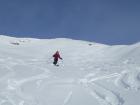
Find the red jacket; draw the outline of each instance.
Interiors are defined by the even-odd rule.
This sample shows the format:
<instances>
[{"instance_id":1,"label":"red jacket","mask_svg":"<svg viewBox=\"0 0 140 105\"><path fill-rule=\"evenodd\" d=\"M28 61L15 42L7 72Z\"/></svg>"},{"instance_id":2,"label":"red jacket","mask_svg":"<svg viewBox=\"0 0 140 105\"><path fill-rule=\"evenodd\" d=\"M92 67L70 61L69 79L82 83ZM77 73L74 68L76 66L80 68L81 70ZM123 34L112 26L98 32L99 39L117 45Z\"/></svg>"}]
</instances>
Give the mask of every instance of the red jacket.
<instances>
[{"instance_id":1,"label":"red jacket","mask_svg":"<svg viewBox=\"0 0 140 105\"><path fill-rule=\"evenodd\" d=\"M57 52L53 55L54 59L58 60L58 58L61 59L63 59L59 56L61 55Z\"/></svg>"}]
</instances>

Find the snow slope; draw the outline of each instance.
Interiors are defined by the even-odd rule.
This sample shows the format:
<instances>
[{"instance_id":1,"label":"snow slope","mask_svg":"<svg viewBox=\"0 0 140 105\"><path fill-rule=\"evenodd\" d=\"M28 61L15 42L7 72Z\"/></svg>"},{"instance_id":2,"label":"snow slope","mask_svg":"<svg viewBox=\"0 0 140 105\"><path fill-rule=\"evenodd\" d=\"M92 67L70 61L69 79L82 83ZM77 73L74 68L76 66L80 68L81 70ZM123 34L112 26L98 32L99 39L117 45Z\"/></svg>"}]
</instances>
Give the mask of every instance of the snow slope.
<instances>
[{"instance_id":1,"label":"snow slope","mask_svg":"<svg viewBox=\"0 0 140 105\"><path fill-rule=\"evenodd\" d=\"M22 38L15 38L1 35L0 38L0 105L139 105L140 101L139 99L140 95L140 55L140 42L132 45L120 45L112 46L89 42L84 41L61 38L55 39L44 39ZM53 61L52 54L57 50L59 50L63 59L59 61L59 67L55 67L52 63Z\"/></svg>"}]
</instances>

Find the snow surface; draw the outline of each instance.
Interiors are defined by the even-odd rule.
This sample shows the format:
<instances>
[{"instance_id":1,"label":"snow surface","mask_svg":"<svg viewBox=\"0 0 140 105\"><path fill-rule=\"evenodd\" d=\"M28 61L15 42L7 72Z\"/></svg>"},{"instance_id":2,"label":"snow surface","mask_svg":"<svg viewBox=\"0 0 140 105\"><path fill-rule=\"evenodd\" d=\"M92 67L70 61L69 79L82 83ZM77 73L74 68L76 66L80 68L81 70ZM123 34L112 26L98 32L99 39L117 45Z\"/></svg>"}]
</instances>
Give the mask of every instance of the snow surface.
<instances>
[{"instance_id":1,"label":"snow surface","mask_svg":"<svg viewBox=\"0 0 140 105\"><path fill-rule=\"evenodd\" d=\"M120 45L112 46L106 45L90 42L61 38L55 39L44 39L22 38L15 38L1 35L0 38L0 105L139 105L140 101L140 55L140 42L132 45ZM59 66L57 67L52 64L53 61L52 54L54 54L56 50L59 50L63 59L59 61Z\"/></svg>"}]
</instances>

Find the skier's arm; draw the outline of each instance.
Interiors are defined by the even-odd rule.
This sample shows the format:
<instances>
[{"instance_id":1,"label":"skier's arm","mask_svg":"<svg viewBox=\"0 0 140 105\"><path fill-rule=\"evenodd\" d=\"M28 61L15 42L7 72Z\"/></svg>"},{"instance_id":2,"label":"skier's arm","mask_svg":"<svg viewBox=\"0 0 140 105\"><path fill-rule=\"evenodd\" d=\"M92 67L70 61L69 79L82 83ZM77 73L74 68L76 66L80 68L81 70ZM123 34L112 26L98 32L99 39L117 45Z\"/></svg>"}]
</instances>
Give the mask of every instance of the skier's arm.
<instances>
[{"instance_id":1,"label":"skier's arm","mask_svg":"<svg viewBox=\"0 0 140 105\"><path fill-rule=\"evenodd\" d=\"M59 58L60 59L62 60L63 59L59 56L61 55L58 56Z\"/></svg>"},{"instance_id":2,"label":"skier's arm","mask_svg":"<svg viewBox=\"0 0 140 105\"><path fill-rule=\"evenodd\" d=\"M60 56L59 58L62 60L62 58Z\"/></svg>"}]
</instances>

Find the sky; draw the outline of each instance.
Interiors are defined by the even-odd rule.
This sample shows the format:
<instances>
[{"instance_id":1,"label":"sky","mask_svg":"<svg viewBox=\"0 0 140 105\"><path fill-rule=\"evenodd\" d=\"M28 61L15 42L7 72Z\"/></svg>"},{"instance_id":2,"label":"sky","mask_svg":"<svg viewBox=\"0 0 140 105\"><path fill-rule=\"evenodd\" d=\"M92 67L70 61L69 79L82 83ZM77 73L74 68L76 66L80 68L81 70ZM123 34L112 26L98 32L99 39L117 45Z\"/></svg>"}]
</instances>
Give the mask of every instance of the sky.
<instances>
[{"instance_id":1,"label":"sky","mask_svg":"<svg viewBox=\"0 0 140 105\"><path fill-rule=\"evenodd\" d=\"M140 42L140 0L0 0L0 35L7 35L17 37L23 37L46 38L70 38L74 39L91 41L100 43L111 44L111 45L118 44L130 44Z\"/></svg>"}]
</instances>

